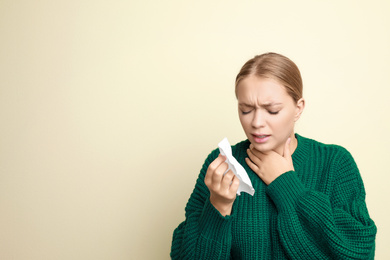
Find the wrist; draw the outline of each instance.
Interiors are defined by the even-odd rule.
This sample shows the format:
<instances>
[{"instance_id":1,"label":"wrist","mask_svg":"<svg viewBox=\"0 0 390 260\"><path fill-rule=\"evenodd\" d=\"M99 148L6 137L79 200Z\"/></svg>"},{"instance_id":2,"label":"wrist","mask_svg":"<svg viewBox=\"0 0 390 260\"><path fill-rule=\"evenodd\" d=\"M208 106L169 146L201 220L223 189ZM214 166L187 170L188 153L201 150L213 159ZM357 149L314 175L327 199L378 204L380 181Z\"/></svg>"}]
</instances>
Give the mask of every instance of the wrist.
<instances>
[{"instance_id":1,"label":"wrist","mask_svg":"<svg viewBox=\"0 0 390 260\"><path fill-rule=\"evenodd\" d=\"M231 214L232 210L233 202L225 203L218 201L214 196L210 195L210 202L214 207L214 208L218 210L222 216L226 216Z\"/></svg>"}]
</instances>

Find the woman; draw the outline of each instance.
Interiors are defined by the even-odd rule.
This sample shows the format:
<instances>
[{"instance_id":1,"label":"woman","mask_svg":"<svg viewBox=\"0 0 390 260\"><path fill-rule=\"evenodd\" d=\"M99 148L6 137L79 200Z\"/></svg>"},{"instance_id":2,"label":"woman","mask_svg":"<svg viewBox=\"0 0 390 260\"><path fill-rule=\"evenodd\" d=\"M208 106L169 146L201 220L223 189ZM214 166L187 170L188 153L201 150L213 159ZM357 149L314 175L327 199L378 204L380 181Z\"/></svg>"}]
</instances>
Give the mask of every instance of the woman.
<instances>
[{"instance_id":1,"label":"woman","mask_svg":"<svg viewBox=\"0 0 390 260\"><path fill-rule=\"evenodd\" d=\"M216 149L208 156L202 168L195 187L186 207L186 219L174 230L171 252L172 259L374 259L376 226L369 216L365 202L365 191L359 171L350 153L340 146L323 144L294 133L295 122L299 119L305 104L302 94L302 82L299 70L293 62L284 56L274 53L267 53L250 59L242 68L236 78L236 92L240 121L248 139L232 146L233 155L246 170L255 190L254 196L244 193L236 195L240 180L230 170L225 174L228 166L224 158Z\"/></svg>"}]
</instances>

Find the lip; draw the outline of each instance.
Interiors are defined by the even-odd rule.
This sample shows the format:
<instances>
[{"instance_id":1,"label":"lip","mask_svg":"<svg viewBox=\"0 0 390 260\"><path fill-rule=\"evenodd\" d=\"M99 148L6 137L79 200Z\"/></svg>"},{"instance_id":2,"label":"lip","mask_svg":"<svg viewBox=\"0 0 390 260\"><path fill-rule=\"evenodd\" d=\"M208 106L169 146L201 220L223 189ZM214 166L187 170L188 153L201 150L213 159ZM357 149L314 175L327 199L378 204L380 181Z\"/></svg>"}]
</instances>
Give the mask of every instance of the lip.
<instances>
[{"instance_id":1,"label":"lip","mask_svg":"<svg viewBox=\"0 0 390 260\"><path fill-rule=\"evenodd\" d=\"M261 134L252 134L252 135L254 139L255 143L257 143L261 144L267 142L271 135ZM259 137L259 136L263 136L264 137Z\"/></svg>"}]
</instances>

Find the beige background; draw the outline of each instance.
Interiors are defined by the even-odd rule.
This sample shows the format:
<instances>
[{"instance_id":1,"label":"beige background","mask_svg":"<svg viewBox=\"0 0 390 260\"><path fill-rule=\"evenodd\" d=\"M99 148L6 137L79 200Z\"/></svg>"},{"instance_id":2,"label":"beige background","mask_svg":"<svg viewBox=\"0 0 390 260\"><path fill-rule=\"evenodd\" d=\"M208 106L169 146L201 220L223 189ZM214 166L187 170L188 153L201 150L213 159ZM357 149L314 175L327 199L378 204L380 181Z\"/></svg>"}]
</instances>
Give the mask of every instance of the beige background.
<instances>
[{"instance_id":1,"label":"beige background","mask_svg":"<svg viewBox=\"0 0 390 260\"><path fill-rule=\"evenodd\" d=\"M390 71L390 2L386 0L346 1L178 1L35 0L0 0L0 259L168 259L173 229L184 219L184 209L204 159L224 136L233 144L245 138L238 119L233 88L235 75L244 62L256 54L273 51L285 54L297 63L302 72L307 106L297 128L300 134L323 142L340 144L350 150L359 165L366 187L368 208L378 227L376 259L390 259L389 189L390 127L389 119Z\"/></svg>"}]
</instances>

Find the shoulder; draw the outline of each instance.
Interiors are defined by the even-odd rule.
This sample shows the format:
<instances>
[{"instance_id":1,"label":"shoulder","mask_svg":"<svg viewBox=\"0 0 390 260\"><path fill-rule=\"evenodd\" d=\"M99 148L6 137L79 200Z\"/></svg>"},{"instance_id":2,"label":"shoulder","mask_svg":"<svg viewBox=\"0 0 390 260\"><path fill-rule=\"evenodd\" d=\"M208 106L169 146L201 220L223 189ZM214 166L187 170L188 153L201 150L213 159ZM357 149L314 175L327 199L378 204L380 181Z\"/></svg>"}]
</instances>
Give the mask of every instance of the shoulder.
<instances>
[{"instance_id":1,"label":"shoulder","mask_svg":"<svg viewBox=\"0 0 390 260\"><path fill-rule=\"evenodd\" d=\"M330 158L336 159L337 158L347 158L351 159L352 157L351 153L345 148L343 146L335 144L329 144L305 137L304 137L297 134L296 135L298 142L298 149L297 147L298 152L305 152L312 155L323 156Z\"/></svg>"},{"instance_id":2,"label":"shoulder","mask_svg":"<svg viewBox=\"0 0 390 260\"><path fill-rule=\"evenodd\" d=\"M341 179L346 178L355 178L360 179L360 173L357 165L352 155L347 149L342 146L334 144L327 144L311 139L307 138L297 135L298 143L298 151L297 155L292 155L303 163L307 161L311 162L311 165L319 166L325 170L330 174L331 172L337 178Z\"/></svg>"},{"instance_id":3,"label":"shoulder","mask_svg":"<svg viewBox=\"0 0 390 260\"><path fill-rule=\"evenodd\" d=\"M332 178L335 182L335 186L339 188L334 190L333 196L337 197L339 192L344 192L353 186L357 188L361 195L364 194L364 189L362 183L362 179L357 165L353 157L349 151L342 146L334 144L327 144L307 138L301 136L297 136L300 147L300 154L303 154L306 150L306 156L299 158L303 164L307 163L307 164L321 169L327 178Z\"/></svg>"},{"instance_id":4,"label":"shoulder","mask_svg":"<svg viewBox=\"0 0 390 260\"><path fill-rule=\"evenodd\" d=\"M337 177L341 177L341 175L350 175L351 171L359 174L359 170L353 157L349 151L342 146L334 144L327 144L311 139L297 135L298 142L298 146L296 150L293 155L293 161L299 165L310 165L313 167L321 168L329 173L333 173Z\"/></svg>"}]
</instances>

